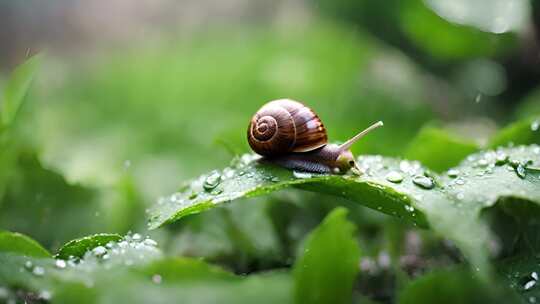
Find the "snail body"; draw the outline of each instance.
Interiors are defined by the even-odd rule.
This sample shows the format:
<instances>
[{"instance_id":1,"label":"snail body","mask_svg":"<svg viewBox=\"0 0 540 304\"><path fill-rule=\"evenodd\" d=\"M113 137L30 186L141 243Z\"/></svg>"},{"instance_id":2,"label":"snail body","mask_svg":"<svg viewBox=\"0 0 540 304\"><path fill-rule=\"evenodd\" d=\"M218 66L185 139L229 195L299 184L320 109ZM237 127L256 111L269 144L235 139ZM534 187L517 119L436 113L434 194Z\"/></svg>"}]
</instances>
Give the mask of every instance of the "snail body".
<instances>
[{"instance_id":1,"label":"snail body","mask_svg":"<svg viewBox=\"0 0 540 304\"><path fill-rule=\"evenodd\" d=\"M258 154L263 156L263 160L293 170L320 173L344 173L355 166L354 157L349 148L357 141L370 131L384 124L380 121L354 136L341 145L329 144L325 127L317 114L308 107L299 102L288 99L280 99L269 102L260 108L250 121L247 134L250 147Z\"/></svg>"}]
</instances>

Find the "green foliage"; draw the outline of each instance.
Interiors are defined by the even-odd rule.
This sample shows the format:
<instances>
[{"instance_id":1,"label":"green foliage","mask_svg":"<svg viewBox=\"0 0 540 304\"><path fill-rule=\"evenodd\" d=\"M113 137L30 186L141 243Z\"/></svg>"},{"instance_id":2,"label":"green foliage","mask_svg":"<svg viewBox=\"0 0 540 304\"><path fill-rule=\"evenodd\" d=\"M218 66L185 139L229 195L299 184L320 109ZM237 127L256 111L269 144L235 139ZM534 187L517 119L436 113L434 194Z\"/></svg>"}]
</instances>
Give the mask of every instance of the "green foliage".
<instances>
[{"instance_id":1,"label":"green foliage","mask_svg":"<svg viewBox=\"0 0 540 304\"><path fill-rule=\"evenodd\" d=\"M138 240L129 235L117 242L111 241L107 247L102 247L101 251L93 250L86 252L80 260L71 260L67 263L49 258L31 258L11 253L0 252L0 285L5 286L14 286L21 288L22 292L10 296L24 298L35 298L39 300L52 300L62 303L82 302L95 303L109 303L121 301L128 301L134 303L170 303L180 299L185 303L214 303L219 299L219 303L251 303L255 301L263 303L291 303L291 282L289 274L276 272L244 277L236 276L221 269L193 259L177 258L164 258L160 250L156 248L153 240L145 239Z\"/></svg>"},{"instance_id":2,"label":"green foliage","mask_svg":"<svg viewBox=\"0 0 540 304\"><path fill-rule=\"evenodd\" d=\"M38 55L29 59L23 64L19 66L12 72L11 76L4 89L4 96L2 104L1 102L0 121L0 127L4 128L12 124L23 102L34 77L34 74L39 64L41 57Z\"/></svg>"},{"instance_id":3,"label":"green foliage","mask_svg":"<svg viewBox=\"0 0 540 304\"><path fill-rule=\"evenodd\" d=\"M15 233L6 231L0 231L0 252L6 253L7 252L16 253L21 255L25 255L31 257L49 257L50 255L47 250L43 248L40 244L28 237L19 233Z\"/></svg>"},{"instance_id":4,"label":"green foliage","mask_svg":"<svg viewBox=\"0 0 540 304\"><path fill-rule=\"evenodd\" d=\"M391 159L378 156L362 156L356 161L365 172L364 176L344 175L322 175L293 172L260 162L251 155L244 155L231 167L202 176L184 187L178 192L161 199L150 212L150 228L156 228L164 224L173 222L187 215L197 213L214 207L222 203L241 198L262 195L289 187L297 187L302 189L341 196L382 212L407 219L422 226L430 225L437 233L455 241L476 268L481 269L484 274L489 273L487 246L491 239L491 235L484 224L478 219L481 209L494 205L500 198L513 197L540 203L540 172L532 167L540 165L540 153L538 145L516 147L494 150L471 155L459 166L441 176L426 171L419 163Z\"/></svg>"},{"instance_id":5,"label":"green foliage","mask_svg":"<svg viewBox=\"0 0 540 304\"><path fill-rule=\"evenodd\" d=\"M296 262L294 270L295 284L295 303L351 303L353 285L358 269L359 250L357 242L354 237L355 226L346 220L347 213L345 209L339 208L331 212L317 229L312 232L307 238L303 252Z\"/></svg>"},{"instance_id":6,"label":"green foliage","mask_svg":"<svg viewBox=\"0 0 540 304\"><path fill-rule=\"evenodd\" d=\"M416 137L409 143L407 151L404 154L407 159L417 160L427 167L437 172L441 172L457 165L467 156L479 150L479 146L474 143L460 138L454 135L450 134L444 130L428 126L421 129Z\"/></svg>"},{"instance_id":7,"label":"green foliage","mask_svg":"<svg viewBox=\"0 0 540 304\"><path fill-rule=\"evenodd\" d=\"M461 303L465 304L482 303L514 303L516 299L503 288L502 290L493 286L487 286L480 281L472 273L458 269L450 270L437 271L423 276L413 282L399 295L399 304L424 303L437 303L446 304Z\"/></svg>"},{"instance_id":8,"label":"green foliage","mask_svg":"<svg viewBox=\"0 0 540 304\"><path fill-rule=\"evenodd\" d=\"M538 276L540 272L540 260L538 256L530 255L517 255L502 262L499 266L499 272L504 278L507 284L520 295L522 303L528 303L536 301L540 296L540 286L538 283Z\"/></svg>"},{"instance_id":9,"label":"green foliage","mask_svg":"<svg viewBox=\"0 0 540 304\"><path fill-rule=\"evenodd\" d=\"M511 124L500 131L489 143L490 147L494 147L506 145L510 144L515 145L527 144L536 143L540 143L540 116L536 116L520 120L516 122Z\"/></svg>"},{"instance_id":10,"label":"green foliage","mask_svg":"<svg viewBox=\"0 0 540 304\"><path fill-rule=\"evenodd\" d=\"M28 96L39 55L18 67L3 85L3 98L0 108L0 230L0 297L0 302L105 303L358 303L482 303L532 302L540 300L538 280L540 169L537 93L526 93L534 78L516 89L516 55L529 52L516 43L521 34L511 30L500 35L468 22L457 24L425 1L319 1L321 9L360 25L355 27L315 15L304 26L250 24L250 28L227 27L178 36L128 50L111 51L91 64L77 64L71 56L48 57L43 76ZM374 121L385 120L386 127L352 147L364 174L326 175L292 172L261 161L248 152L244 131L250 117L265 101L285 97L302 100L322 117L332 141L343 140ZM465 82L474 94L495 83L505 96L487 96L475 110L490 108L478 116L493 120L486 129L504 122L510 105L498 106L497 101L527 95L516 113L520 120L502 129L483 147L424 122L446 120L457 113L460 119L474 118L464 106L471 99L460 86ZM489 62L496 68L483 70L470 59ZM228 168L213 171L232 157L236 157ZM182 181L207 170L211 172L180 185ZM501 69L501 74L491 80L489 71ZM32 106L22 106L27 94ZM154 203L155 198L176 191ZM151 232L143 224L148 218Z\"/></svg>"},{"instance_id":11,"label":"green foliage","mask_svg":"<svg viewBox=\"0 0 540 304\"><path fill-rule=\"evenodd\" d=\"M88 236L78 239L72 240L67 243L60 248L55 256L56 257L62 259L68 259L71 257L75 257L82 258L85 253L99 246L103 246L110 242L115 242L119 241L122 237L116 234L95 234L97 235Z\"/></svg>"},{"instance_id":12,"label":"green foliage","mask_svg":"<svg viewBox=\"0 0 540 304\"><path fill-rule=\"evenodd\" d=\"M518 41L513 33L498 34L488 33L472 27L454 24L446 20L424 5L424 2L419 0L405 1L405 4L400 7L402 11L399 22L400 27L410 40L419 48L427 52L433 57L439 60L445 60L452 61L470 58L481 55L489 57L503 53Z\"/></svg>"}]
</instances>

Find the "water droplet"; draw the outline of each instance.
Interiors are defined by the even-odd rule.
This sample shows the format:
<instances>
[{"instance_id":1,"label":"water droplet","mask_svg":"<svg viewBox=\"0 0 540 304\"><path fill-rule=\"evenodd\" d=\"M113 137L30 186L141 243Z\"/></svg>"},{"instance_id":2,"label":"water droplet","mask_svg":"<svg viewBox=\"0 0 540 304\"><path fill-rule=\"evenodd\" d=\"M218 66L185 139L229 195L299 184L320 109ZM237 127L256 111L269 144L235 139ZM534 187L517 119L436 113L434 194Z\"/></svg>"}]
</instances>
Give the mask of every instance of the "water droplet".
<instances>
[{"instance_id":1,"label":"water droplet","mask_svg":"<svg viewBox=\"0 0 540 304\"><path fill-rule=\"evenodd\" d=\"M536 297L532 296L530 296L529 299L529 303L536 303Z\"/></svg>"},{"instance_id":2,"label":"water droplet","mask_svg":"<svg viewBox=\"0 0 540 304\"><path fill-rule=\"evenodd\" d=\"M529 281L523 286L525 290L529 290L530 289L536 285L536 281L535 280L531 280Z\"/></svg>"},{"instance_id":3,"label":"water droplet","mask_svg":"<svg viewBox=\"0 0 540 304\"><path fill-rule=\"evenodd\" d=\"M296 178L302 179L311 178L312 176L312 174L307 172L293 171L293 176Z\"/></svg>"},{"instance_id":4,"label":"water droplet","mask_svg":"<svg viewBox=\"0 0 540 304\"><path fill-rule=\"evenodd\" d=\"M435 185L433 181L430 177L428 177L421 175L416 175L413 179L413 183L422 188L426 189L430 189L434 188Z\"/></svg>"},{"instance_id":5,"label":"water droplet","mask_svg":"<svg viewBox=\"0 0 540 304\"><path fill-rule=\"evenodd\" d=\"M414 212L414 210L415 210L413 206L409 205L405 205L404 207L406 211L410 212Z\"/></svg>"},{"instance_id":6,"label":"water droplet","mask_svg":"<svg viewBox=\"0 0 540 304\"><path fill-rule=\"evenodd\" d=\"M279 182L280 181L279 177L275 176L270 179L272 182Z\"/></svg>"},{"instance_id":7,"label":"water droplet","mask_svg":"<svg viewBox=\"0 0 540 304\"><path fill-rule=\"evenodd\" d=\"M478 166L481 167L485 167L490 163L485 159L480 159L477 163Z\"/></svg>"},{"instance_id":8,"label":"water droplet","mask_svg":"<svg viewBox=\"0 0 540 304\"><path fill-rule=\"evenodd\" d=\"M459 176L460 172L459 170L455 169L450 169L449 171L448 169L447 175L452 178L455 178Z\"/></svg>"},{"instance_id":9,"label":"water droplet","mask_svg":"<svg viewBox=\"0 0 540 304\"><path fill-rule=\"evenodd\" d=\"M57 259L55 262L55 266L58 268L62 269L66 267L66 265L67 265L65 261L60 259Z\"/></svg>"},{"instance_id":10,"label":"water droplet","mask_svg":"<svg viewBox=\"0 0 540 304\"><path fill-rule=\"evenodd\" d=\"M482 94L480 93L478 93L475 98L475 103L480 103L482 98Z\"/></svg>"},{"instance_id":11,"label":"water droplet","mask_svg":"<svg viewBox=\"0 0 540 304\"><path fill-rule=\"evenodd\" d=\"M123 166L124 166L124 170L126 170L130 168L131 166L131 161L129 160L125 160Z\"/></svg>"},{"instance_id":12,"label":"water droplet","mask_svg":"<svg viewBox=\"0 0 540 304\"><path fill-rule=\"evenodd\" d=\"M195 192L193 192L193 194L192 192L188 198L191 200L192 200L196 198L197 198L198 194Z\"/></svg>"},{"instance_id":13,"label":"water droplet","mask_svg":"<svg viewBox=\"0 0 540 304\"><path fill-rule=\"evenodd\" d=\"M457 192L456 198L459 200L463 200L465 196L463 193L459 192L458 194Z\"/></svg>"},{"instance_id":14,"label":"water droplet","mask_svg":"<svg viewBox=\"0 0 540 304\"><path fill-rule=\"evenodd\" d=\"M213 190L215 188L220 184L221 180L221 174L217 171L213 171L206 177L203 184L203 188L207 191Z\"/></svg>"},{"instance_id":15,"label":"water droplet","mask_svg":"<svg viewBox=\"0 0 540 304\"><path fill-rule=\"evenodd\" d=\"M402 182L404 178L403 177L399 172L395 171L390 171L386 176L386 180L387 180L393 183L400 183Z\"/></svg>"},{"instance_id":16,"label":"water droplet","mask_svg":"<svg viewBox=\"0 0 540 304\"><path fill-rule=\"evenodd\" d=\"M236 171L230 168L225 168L227 169L224 169L223 173L223 177L227 179L232 178L234 176L235 172Z\"/></svg>"},{"instance_id":17,"label":"water droplet","mask_svg":"<svg viewBox=\"0 0 540 304\"><path fill-rule=\"evenodd\" d=\"M532 131L538 131L540 127L540 121L536 120L532 122L530 127Z\"/></svg>"},{"instance_id":18,"label":"water droplet","mask_svg":"<svg viewBox=\"0 0 540 304\"><path fill-rule=\"evenodd\" d=\"M538 281L539 277L537 272L533 272L532 271L531 276L534 280Z\"/></svg>"},{"instance_id":19,"label":"water droplet","mask_svg":"<svg viewBox=\"0 0 540 304\"><path fill-rule=\"evenodd\" d=\"M148 246L157 246L157 242L152 239L148 238L144 240L143 243Z\"/></svg>"},{"instance_id":20,"label":"water droplet","mask_svg":"<svg viewBox=\"0 0 540 304\"><path fill-rule=\"evenodd\" d=\"M526 171L525 167L521 164L519 164L519 165L515 167L515 171L519 178L524 179L526 176Z\"/></svg>"},{"instance_id":21,"label":"water droplet","mask_svg":"<svg viewBox=\"0 0 540 304\"><path fill-rule=\"evenodd\" d=\"M405 173L410 173L412 171L412 167L410 163L407 161L404 160L400 162L399 166L401 171Z\"/></svg>"},{"instance_id":22,"label":"water droplet","mask_svg":"<svg viewBox=\"0 0 540 304\"><path fill-rule=\"evenodd\" d=\"M465 184L465 180L461 178L457 178L455 181L456 184L459 185L463 185Z\"/></svg>"},{"instance_id":23,"label":"water droplet","mask_svg":"<svg viewBox=\"0 0 540 304\"><path fill-rule=\"evenodd\" d=\"M92 253L96 256L101 256L105 254L106 252L107 254L107 249L105 247L101 246L98 246L92 249Z\"/></svg>"},{"instance_id":24,"label":"water droplet","mask_svg":"<svg viewBox=\"0 0 540 304\"><path fill-rule=\"evenodd\" d=\"M222 193L223 193L223 189L216 189L212 191L211 194L214 195L218 195Z\"/></svg>"},{"instance_id":25,"label":"water droplet","mask_svg":"<svg viewBox=\"0 0 540 304\"><path fill-rule=\"evenodd\" d=\"M44 268L40 266L37 266L33 268L32 273L36 276L43 276L45 274L45 270Z\"/></svg>"},{"instance_id":26,"label":"water droplet","mask_svg":"<svg viewBox=\"0 0 540 304\"><path fill-rule=\"evenodd\" d=\"M503 152L498 152L496 156L496 165L499 166L503 165L507 163L509 158L508 155Z\"/></svg>"},{"instance_id":27,"label":"water droplet","mask_svg":"<svg viewBox=\"0 0 540 304\"><path fill-rule=\"evenodd\" d=\"M157 274L154 274L152 277L152 281L156 284L160 284L162 281L162 279L161 275Z\"/></svg>"},{"instance_id":28,"label":"water droplet","mask_svg":"<svg viewBox=\"0 0 540 304\"><path fill-rule=\"evenodd\" d=\"M48 301L51 300L52 296L52 294L51 292L47 290L44 290L39 292L38 296L40 299Z\"/></svg>"},{"instance_id":29,"label":"water droplet","mask_svg":"<svg viewBox=\"0 0 540 304\"><path fill-rule=\"evenodd\" d=\"M30 261L26 261L24 265L26 267L24 268L31 269L33 267L33 263Z\"/></svg>"},{"instance_id":30,"label":"water droplet","mask_svg":"<svg viewBox=\"0 0 540 304\"><path fill-rule=\"evenodd\" d=\"M140 240L142 238L140 234L138 233L136 233L132 235L132 239L135 240Z\"/></svg>"}]
</instances>

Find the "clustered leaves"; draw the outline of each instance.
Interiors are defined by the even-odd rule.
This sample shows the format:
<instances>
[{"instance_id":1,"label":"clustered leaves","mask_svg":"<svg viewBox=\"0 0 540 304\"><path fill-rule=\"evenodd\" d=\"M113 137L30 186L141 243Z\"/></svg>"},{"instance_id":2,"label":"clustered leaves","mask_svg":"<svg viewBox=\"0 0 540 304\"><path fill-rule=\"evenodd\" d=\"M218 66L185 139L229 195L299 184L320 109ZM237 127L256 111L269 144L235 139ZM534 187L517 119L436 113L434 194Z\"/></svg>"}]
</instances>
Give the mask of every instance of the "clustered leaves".
<instances>
[{"instance_id":1,"label":"clustered leaves","mask_svg":"<svg viewBox=\"0 0 540 304\"><path fill-rule=\"evenodd\" d=\"M42 244L18 232L0 231L0 301L75 303L175 303L180 299L184 303L330 303L370 302L362 286L389 277L398 286L389 297L399 303L506 303L518 301L534 302L540 296L538 251L540 243L537 232L540 198L540 134L538 117L527 117L506 127L483 146L431 126L424 127L403 153L407 159L364 155L357 158L362 174L326 175L290 171L265 162L253 154L237 155L229 167L213 171L187 183L176 192L162 198L148 210L149 227L157 240L185 225L178 238L186 257L174 256L174 243L160 242L137 233L99 233L69 241L51 254L46 248L59 247L54 242L64 238L67 228L78 228L80 221L98 217L96 196L107 195L89 187L69 184L61 175L43 167L37 156L13 145L13 125L30 84L39 58L35 57L17 69L6 86L0 120L0 198L15 196L17 186L6 194L3 187L10 181L31 184L49 199L44 201L21 192L16 194L36 203L18 213L6 213L14 222L13 215L35 218L34 225L51 226L56 218L43 219L58 200L68 199L71 206L54 208L54 216L70 218L72 214L85 214L88 218L73 218L58 231L59 237L53 241L35 233L48 244ZM349 209L341 207L322 211L319 217L324 219L305 226L294 225L294 216L308 212L295 205L280 213L281 205L260 198L275 198L286 189L298 189L331 197ZM396 218L394 222L385 217L387 239L396 240L389 246L389 255L379 254L377 264L371 259L369 241L359 236L354 210L357 205L372 209L371 220L376 221L384 214ZM138 201L130 176L125 175L114 185L126 196L111 207L102 223L113 222L114 231L125 231L130 227L121 221ZM410 231L429 234L425 239L434 238L434 259L419 259L422 253L406 256L402 252L416 250L399 248ZM201 261L199 252L192 250L194 231L203 231L212 238L204 243L216 254ZM249 210L248 204L264 204L268 207L249 215L252 223L239 212L232 214L226 202L243 201L233 208ZM244 267L260 252L273 257L255 267ZM224 263L223 251L244 260L241 266ZM13 165L24 167L29 174L17 177ZM407 33L414 36L421 34L417 29L403 26ZM442 56L446 56L435 44L425 46ZM402 18L413 18L416 11L412 10ZM270 237L264 232L277 230L276 237ZM301 209L297 214L287 213L295 208ZM54 196L58 192L65 192L65 197ZM24 224L15 222L14 226L25 228ZM403 265L412 268L410 276ZM38 184L40 179L51 183Z\"/></svg>"}]
</instances>

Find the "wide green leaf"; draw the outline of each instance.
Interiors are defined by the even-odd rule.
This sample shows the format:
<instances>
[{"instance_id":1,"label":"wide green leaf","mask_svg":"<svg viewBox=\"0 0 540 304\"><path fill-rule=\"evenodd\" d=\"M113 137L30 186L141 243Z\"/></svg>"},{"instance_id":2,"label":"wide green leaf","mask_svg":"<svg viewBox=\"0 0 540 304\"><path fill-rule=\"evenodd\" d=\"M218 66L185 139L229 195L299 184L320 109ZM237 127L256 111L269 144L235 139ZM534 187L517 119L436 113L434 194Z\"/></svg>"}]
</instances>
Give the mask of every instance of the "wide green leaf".
<instances>
[{"instance_id":1,"label":"wide green leaf","mask_svg":"<svg viewBox=\"0 0 540 304\"><path fill-rule=\"evenodd\" d=\"M16 68L11 75L4 90L4 96L3 103L1 103L0 120L2 126L7 126L12 123L23 101L32 82L36 68L38 67L41 57L37 55L27 60L27 61Z\"/></svg>"},{"instance_id":2,"label":"wide green leaf","mask_svg":"<svg viewBox=\"0 0 540 304\"><path fill-rule=\"evenodd\" d=\"M540 143L540 116L536 116L520 120L509 125L504 128L500 131L490 140L489 145L491 147L496 147L510 144L514 145L535 144Z\"/></svg>"},{"instance_id":3,"label":"wide green leaf","mask_svg":"<svg viewBox=\"0 0 540 304\"><path fill-rule=\"evenodd\" d=\"M62 259L68 259L71 257L82 257L86 252L95 248L99 246L103 246L110 242L116 242L123 238L117 234L108 234L104 233L102 234L97 234L77 239L70 241L61 247L58 251L55 257Z\"/></svg>"},{"instance_id":4,"label":"wide green leaf","mask_svg":"<svg viewBox=\"0 0 540 304\"><path fill-rule=\"evenodd\" d=\"M356 275L359 269L358 265L360 252L357 242L354 236L355 226L346 219L347 211L343 208L338 208L331 212L325 219L308 237L302 254L298 259L294 267L295 287L295 303L351 303L353 285Z\"/></svg>"},{"instance_id":5,"label":"wide green leaf","mask_svg":"<svg viewBox=\"0 0 540 304\"><path fill-rule=\"evenodd\" d=\"M423 276L417 279L404 289L399 296L399 304L428 304L433 303L450 304L459 303L463 304L486 303L515 303L515 297L499 286L490 286L479 280L471 273L462 269L456 269L452 270L440 270Z\"/></svg>"},{"instance_id":6,"label":"wide green leaf","mask_svg":"<svg viewBox=\"0 0 540 304\"><path fill-rule=\"evenodd\" d=\"M5 298L11 300L20 300L30 298L42 301L51 301L55 303L117 303L121 302L140 303L174 303L181 299L181 303L292 303L292 283L290 274L279 272L273 272L247 276L237 276L218 267L209 265L199 260L183 258L165 258L153 240L129 235L118 241L109 241L106 246L99 246L86 252L80 259L56 260L49 258L33 258L10 252L0 252L0 286L4 287Z\"/></svg>"},{"instance_id":7,"label":"wide green leaf","mask_svg":"<svg viewBox=\"0 0 540 304\"><path fill-rule=\"evenodd\" d=\"M294 172L261 162L252 155L244 155L230 167L202 176L183 187L180 191L169 196L161 198L150 211L150 228L156 228L175 221L187 215L200 212L232 200L265 194L289 187L295 187L306 190L340 196L388 214L409 220L423 227L430 227L439 235L454 241L473 265L484 274L488 274L488 246L492 239L491 232L479 217L482 209L493 206L500 198L515 197L540 204L540 172L532 167L540 165L540 147L532 145L513 148L501 148L471 155L457 167L440 176L426 170L417 162L373 156L359 156L357 163L365 173L361 177L352 174L342 175L323 175Z\"/></svg>"},{"instance_id":8,"label":"wide green leaf","mask_svg":"<svg viewBox=\"0 0 540 304\"><path fill-rule=\"evenodd\" d=\"M405 153L406 158L420 161L425 166L439 173L459 164L466 156L479 150L478 145L473 142L463 139L444 130L429 126L421 129L417 136L410 143Z\"/></svg>"},{"instance_id":9,"label":"wide green leaf","mask_svg":"<svg viewBox=\"0 0 540 304\"><path fill-rule=\"evenodd\" d=\"M433 11L426 5L424 1L416 0L405 1L401 8L399 24L402 31L417 47L426 52L434 58L443 61L453 61L460 60L482 56L490 56L502 53L516 46L516 35L509 33L497 34L485 32L470 26L461 25L449 22Z\"/></svg>"},{"instance_id":10,"label":"wide green leaf","mask_svg":"<svg viewBox=\"0 0 540 304\"><path fill-rule=\"evenodd\" d=\"M45 249L37 242L30 238L20 233L4 231L0 231L0 252L4 253L9 252L32 257L50 257L50 253Z\"/></svg>"}]
</instances>

